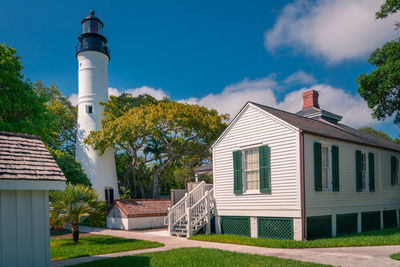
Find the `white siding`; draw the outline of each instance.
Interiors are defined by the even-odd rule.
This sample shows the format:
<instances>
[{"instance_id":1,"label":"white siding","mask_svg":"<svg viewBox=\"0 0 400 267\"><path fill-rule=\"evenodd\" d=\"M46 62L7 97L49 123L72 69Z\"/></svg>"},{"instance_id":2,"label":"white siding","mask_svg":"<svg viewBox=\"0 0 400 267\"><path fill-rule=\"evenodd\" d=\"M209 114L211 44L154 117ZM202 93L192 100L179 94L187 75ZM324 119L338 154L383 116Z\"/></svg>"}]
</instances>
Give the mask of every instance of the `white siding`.
<instances>
[{"instance_id":1,"label":"white siding","mask_svg":"<svg viewBox=\"0 0 400 267\"><path fill-rule=\"evenodd\" d=\"M143 217L125 218L119 218L107 217L107 226L108 228L117 229L127 230L146 229L163 228L165 227L164 222L164 216L151 216L147 217Z\"/></svg>"},{"instance_id":2,"label":"white siding","mask_svg":"<svg viewBox=\"0 0 400 267\"><path fill-rule=\"evenodd\" d=\"M245 109L215 146L213 149L213 172L215 193L217 212L219 216L229 215L234 216L264 216L297 217L301 217L300 197L299 140L299 135L297 130L250 104ZM261 145L266 144L270 147L271 155L271 194L247 194L235 195L233 192L233 151L244 148L242 146Z\"/></svg>"},{"instance_id":3,"label":"white siding","mask_svg":"<svg viewBox=\"0 0 400 267\"><path fill-rule=\"evenodd\" d=\"M50 266L50 250L48 206L48 191L9 190L0 190L0 266Z\"/></svg>"},{"instance_id":4,"label":"white siding","mask_svg":"<svg viewBox=\"0 0 400 267\"><path fill-rule=\"evenodd\" d=\"M400 185L391 186L390 169L390 159L391 155L400 156L400 153L397 153L381 149L350 143L319 137L306 134L304 138L306 193L306 215L310 216L349 213L367 211L372 211L396 209L400 208ZM313 145L314 141L331 145L337 145L339 148L339 164L340 192L318 192L314 190L314 158ZM356 192L355 153L356 149L367 152L373 152L375 156L375 192Z\"/></svg>"}]
</instances>

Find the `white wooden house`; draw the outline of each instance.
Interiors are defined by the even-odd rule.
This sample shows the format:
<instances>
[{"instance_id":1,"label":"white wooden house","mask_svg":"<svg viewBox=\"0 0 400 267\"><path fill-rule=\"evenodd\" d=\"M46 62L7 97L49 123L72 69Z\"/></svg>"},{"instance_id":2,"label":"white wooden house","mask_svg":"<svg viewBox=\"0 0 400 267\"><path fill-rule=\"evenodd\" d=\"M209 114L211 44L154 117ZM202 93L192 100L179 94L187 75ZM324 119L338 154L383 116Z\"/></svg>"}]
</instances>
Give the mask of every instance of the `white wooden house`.
<instances>
[{"instance_id":1,"label":"white wooden house","mask_svg":"<svg viewBox=\"0 0 400 267\"><path fill-rule=\"evenodd\" d=\"M60 190L65 188L65 177L39 137L31 135L18 133L0 132L0 267L17 266L51 266L50 259L49 201L48 190Z\"/></svg>"},{"instance_id":2,"label":"white wooden house","mask_svg":"<svg viewBox=\"0 0 400 267\"><path fill-rule=\"evenodd\" d=\"M208 217L216 216L216 233L243 235L247 236L297 240L336 236L345 234L398 226L400 202L399 160L400 156L400 145L359 131L339 123L342 117L321 109L318 104L318 91L308 91L303 94L304 103L303 109L295 114L250 102L245 105L212 147L213 157L213 185L210 210L211 216L200 215L207 224ZM185 208L186 219L173 219L176 212L176 206L171 208L170 225L171 233L178 230L182 225L188 227L184 234L191 235L197 231L190 222L194 215L189 203Z\"/></svg>"}]
</instances>

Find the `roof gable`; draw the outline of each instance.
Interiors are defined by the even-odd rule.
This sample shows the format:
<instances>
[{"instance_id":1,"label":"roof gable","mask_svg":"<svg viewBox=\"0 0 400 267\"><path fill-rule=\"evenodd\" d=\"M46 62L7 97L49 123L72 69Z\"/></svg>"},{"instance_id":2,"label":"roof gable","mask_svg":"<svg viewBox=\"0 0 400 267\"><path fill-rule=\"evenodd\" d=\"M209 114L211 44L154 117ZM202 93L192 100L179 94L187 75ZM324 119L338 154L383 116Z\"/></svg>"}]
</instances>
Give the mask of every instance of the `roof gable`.
<instances>
[{"instance_id":1,"label":"roof gable","mask_svg":"<svg viewBox=\"0 0 400 267\"><path fill-rule=\"evenodd\" d=\"M239 112L229 124L228 126L224 131L218 138L211 147L212 148L213 148L219 144L220 142L232 128L247 110L250 106L251 106L259 110L265 114L271 119L284 126L293 130L299 130L296 126L270 113L265 113L265 110L264 110L258 106L258 104L251 102L247 102L242 108Z\"/></svg>"}]
</instances>

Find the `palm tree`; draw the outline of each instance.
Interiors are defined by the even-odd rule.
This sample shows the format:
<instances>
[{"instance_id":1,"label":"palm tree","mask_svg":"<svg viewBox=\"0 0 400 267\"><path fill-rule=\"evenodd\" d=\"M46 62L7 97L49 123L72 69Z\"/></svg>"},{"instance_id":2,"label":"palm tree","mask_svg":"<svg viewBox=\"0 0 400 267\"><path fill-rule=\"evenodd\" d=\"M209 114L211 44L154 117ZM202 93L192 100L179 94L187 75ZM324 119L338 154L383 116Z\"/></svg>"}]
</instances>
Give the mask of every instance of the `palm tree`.
<instances>
[{"instance_id":1,"label":"palm tree","mask_svg":"<svg viewBox=\"0 0 400 267\"><path fill-rule=\"evenodd\" d=\"M104 201L100 199L100 196L97 191L85 185L79 184L74 185L69 183L64 191L52 191L50 194L50 223L53 228L61 228L68 222L70 223L74 242L77 243L79 240L79 226L82 218L86 217L93 226L101 226L104 220L107 205Z\"/></svg>"}]
</instances>

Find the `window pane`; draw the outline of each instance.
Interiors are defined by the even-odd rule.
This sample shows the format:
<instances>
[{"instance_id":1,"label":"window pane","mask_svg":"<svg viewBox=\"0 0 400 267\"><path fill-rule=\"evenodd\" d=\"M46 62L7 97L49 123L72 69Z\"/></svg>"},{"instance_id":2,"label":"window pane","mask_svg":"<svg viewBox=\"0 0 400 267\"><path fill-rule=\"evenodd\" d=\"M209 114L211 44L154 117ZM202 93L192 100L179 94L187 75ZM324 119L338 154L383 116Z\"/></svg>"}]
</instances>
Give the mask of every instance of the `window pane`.
<instances>
[{"instance_id":1,"label":"window pane","mask_svg":"<svg viewBox=\"0 0 400 267\"><path fill-rule=\"evenodd\" d=\"M322 149L322 188L327 189L329 188L329 181L328 183L329 177L329 148L323 146Z\"/></svg>"},{"instance_id":2,"label":"window pane","mask_svg":"<svg viewBox=\"0 0 400 267\"><path fill-rule=\"evenodd\" d=\"M255 149L249 149L244 151L244 177L246 190L255 190L259 189L259 153L258 148L253 148Z\"/></svg>"}]
</instances>

